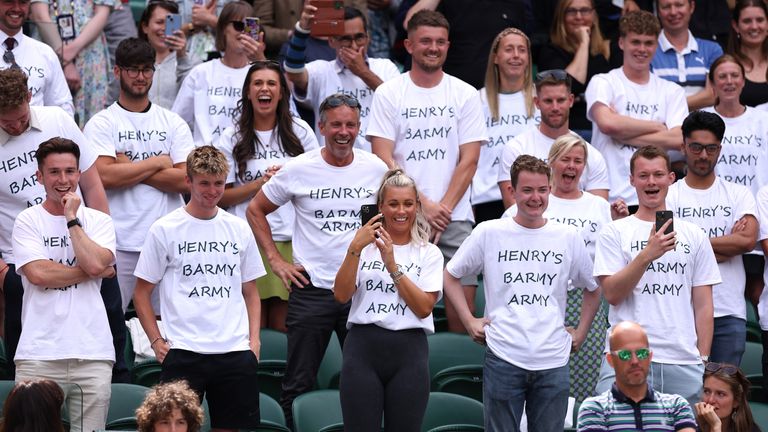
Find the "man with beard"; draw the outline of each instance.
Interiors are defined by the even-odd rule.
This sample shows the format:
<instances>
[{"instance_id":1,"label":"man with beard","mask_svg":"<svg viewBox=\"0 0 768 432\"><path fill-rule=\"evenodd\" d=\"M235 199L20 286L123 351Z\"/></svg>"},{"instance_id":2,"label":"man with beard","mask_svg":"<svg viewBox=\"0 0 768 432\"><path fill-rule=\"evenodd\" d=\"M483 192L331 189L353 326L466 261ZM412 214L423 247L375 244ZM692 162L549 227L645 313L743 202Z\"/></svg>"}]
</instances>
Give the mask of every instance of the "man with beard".
<instances>
[{"instance_id":1,"label":"man with beard","mask_svg":"<svg viewBox=\"0 0 768 432\"><path fill-rule=\"evenodd\" d=\"M446 73L442 69L449 46L449 24L443 15L436 11L420 10L408 21L405 47L412 56L412 69L384 83L377 88L371 108L371 116L366 133L374 152L391 168L399 166L414 178L420 190L421 205L435 235L435 241L443 254L445 263L451 258L465 238L470 234L474 220L470 203L470 185L476 171L481 145L488 140L484 114L479 95L472 86ZM462 281L469 306L473 311L477 275L468 275ZM450 329L461 329L462 325L451 308L447 310Z\"/></svg>"},{"instance_id":2,"label":"man with beard","mask_svg":"<svg viewBox=\"0 0 768 432\"><path fill-rule=\"evenodd\" d=\"M630 182L638 196L639 208L635 214L614 221L604 226L597 241L593 276L598 278L606 300L610 304L608 319L612 327L623 321L637 322L647 331L654 354L651 370L651 384L657 391L682 395L692 404L698 401L702 387L703 364L710 354L713 330L712 286L722 282L710 241L698 226L680 219L670 219L656 227L654 223L666 207L665 200L669 187L675 179L667 152L654 146L648 146L637 149L630 161ZM604 358L596 390L600 393L609 390L615 374Z\"/></svg>"},{"instance_id":3,"label":"man with beard","mask_svg":"<svg viewBox=\"0 0 768 432\"><path fill-rule=\"evenodd\" d=\"M84 131L99 155L95 163L104 186L113 213L117 240L117 274L122 296L122 305L125 311L132 297L136 281L133 272L149 228L154 221L183 205L182 193L189 191L184 180L187 154L194 148L189 126L177 114L149 102L148 94L154 72L155 52L148 42L134 37L121 42L116 52L115 76L120 82L120 94L117 102L95 115L86 125ZM160 310L159 298L156 290L153 296L153 310Z\"/></svg>"},{"instance_id":4,"label":"man with beard","mask_svg":"<svg viewBox=\"0 0 768 432\"><path fill-rule=\"evenodd\" d=\"M578 424L578 432L618 430L656 430L653 425L666 425L672 430L687 432L692 432L697 429L691 406L679 395L662 393L653 389L647 379L653 353L650 348L648 337L641 325L627 321L616 324L609 337L610 352L606 354L606 360L615 372L615 382L611 389L599 395L585 399L579 409Z\"/></svg>"},{"instance_id":5,"label":"man with beard","mask_svg":"<svg viewBox=\"0 0 768 432\"><path fill-rule=\"evenodd\" d=\"M574 101L574 96L571 91L571 79L564 70L547 70L537 74L535 82L536 94L534 101L541 114L541 121L539 125L532 125L504 145L498 173L498 182L506 209L514 203L510 188L509 173L514 161L522 154L529 154L546 161L553 142L559 137L566 134L574 134L569 128L569 113ZM609 186L608 173L605 161L599 151L587 143L588 151L586 167L581 179L581 189L607 199Z\"/></svg>"},{"instance_id":6,"label":"man with beard","mask_svg":"<svg viewBox=\"0 0 768 432\"><path fill-rule=\"evenodd\" d=\"M746 341L746 306L743 292L746 276L742 254L751 252L757 239L758 229L756 201L748 187L723 180L715 174L715 166L720 157L721 143L726 126L718 114L695 110L684 121L682 127L684 140L683 151L688 169L686 177L671 186L666 201L668 208L675 211L675 217L698 225L708 236L717 260L723 282L713 287L714 317L714 330L710 361L728 363L736 365L740 364Z\"/></svg>"}]
</instances>

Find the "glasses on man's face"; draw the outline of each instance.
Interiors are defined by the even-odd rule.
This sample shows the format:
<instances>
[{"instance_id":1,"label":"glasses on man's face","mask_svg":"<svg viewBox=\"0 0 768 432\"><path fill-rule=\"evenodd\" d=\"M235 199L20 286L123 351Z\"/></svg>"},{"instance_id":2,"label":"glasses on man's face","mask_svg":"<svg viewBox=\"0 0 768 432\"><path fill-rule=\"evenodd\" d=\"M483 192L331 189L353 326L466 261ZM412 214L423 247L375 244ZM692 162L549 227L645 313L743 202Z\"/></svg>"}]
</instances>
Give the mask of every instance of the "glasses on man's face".
<instances>
[{"instance_id":1,"label":"glasses on man's face","mask_svg":"<svg viewBox=\"0 0 768 432\"><path fill-rule=\"evenodd\" d=\"M721 145L715 144L708 144L706 145L695 142L686 144L688 148L692 153L696 154L700 154L704 149L708 155L713 155L717 153L721 149Z\"/></svg>"},{"instance_id":2,"label":"glasses on man's face","mask_svg":"<svg viewBox=\"0 0 768 432\"><path fill-rule=\"evenodd\" d=\"M592 8L584 7L586 8L566 8L565 10L565 14L569 16L573 16L580 15L584 16L588 15L592 13L594 9Z\"/></svg>"},{"instance_id":3,"label":"glasses on man's face","mask_svg":"<svg viewBox=\"0 0 768 432\"><path fill-rule=\"evenodd\" d=\"M632 358L633 352L638 360L645 360L649 358L650 354L650 348L641 348L634 351L626 349L622 350L612 351L610 353L617 357L622 361L630 361Z\"/></svg>"},{"instance_id":4,"label":"glasses on man's face","mask_svg":"<svg viewBox=\"0 0 768 432\"><path fill-rule=\"evenodd\" d=\"M137 78L140 73L146 78L151 78L154 74L155 70L154 66L142 68L128 67L122 67L121 65L120 69L124 71L129 78Z\"/></svg>"},{"instance_id":5,"label":"glasses on man's face","mask_svg":"<svg viewBox=\"0 0 768 432\"><path fill-rule=\"evenodd\" d=\"M354 97L344 94L337 94L328 97L321 103L320 111L324 111L324 109L331 108L335 108L340 106L345 105L352 108L359 108L360 104L358 100Z\"/></svg>"},{"instance_id":6,"label":"glasses on man's face","mask_svg":"<svg viewBox=\"0 0 768 432\"><path fill-rule=\"evenodd\" d=\"M346 47L351 46L353 41L358 45L363 45L366 41L369 36L365 33L359 33L352 35L336 36L334 39L342 45Z\"/></svg>"},{"instance_id":7,"label":"glasses on man's face","mask_svg":"<svg viewBox=\"0 0 768 432\"><path fill-rule=\"evenodd\" d=\"M725 374L730 376L736 374L738 370L736 366L720 363L712 362L708 362L705 366L705 373L713 374L721 371Z\"/></svg>"},{"instance_id":8,"label":"glasses on man's face","mask_svg":"<svg viewBox=\"0 0 768 432\"><path fill-rule=\"evenodd\" d=\"M240 32L244 32L245 28L245 24L244 21L240 20L233 20L229 22L232 24L232 25L235 31Z\"/></svg>"}]
</instances>

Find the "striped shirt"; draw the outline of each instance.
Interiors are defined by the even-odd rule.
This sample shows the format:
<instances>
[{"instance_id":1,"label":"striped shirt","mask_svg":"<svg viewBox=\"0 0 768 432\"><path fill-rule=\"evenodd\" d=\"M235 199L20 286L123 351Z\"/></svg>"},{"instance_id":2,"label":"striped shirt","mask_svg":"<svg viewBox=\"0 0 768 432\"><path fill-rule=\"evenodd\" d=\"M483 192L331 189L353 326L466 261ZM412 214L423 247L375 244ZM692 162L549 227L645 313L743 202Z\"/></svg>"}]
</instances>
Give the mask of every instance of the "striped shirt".
<instances>
[{"instance_id":1,"label":"striped shirt","mask_svg":"<svg viewBox=\"0 0 768 432\"><path fill-rule=\"evenodd\" d=\"M621 432L626 431L675 431L687 428L696 428L696 423L690 406L684 398L678 395L661 393L649 387L645 397L637 403L623 394L614 384L612 389L597 396L588 398L581 405L578 416L578 432L605 431Z\"/></svg>"},{"instance_id":2,"label":"striped shirt","mask_svg":"<svg viewBox=\"0 0 768 432\"><path fill-rule=\"evenodd\" d=\"M652 72L660 77L681 85L686 91L686 95L694 94L705 86L710 66L715 60L723 54L722 48L714 42L696 38L689 31L688 44L680 53L676 51L663 32L661 32L656 52L651 63Z\"/></svg>"}]
</instances>

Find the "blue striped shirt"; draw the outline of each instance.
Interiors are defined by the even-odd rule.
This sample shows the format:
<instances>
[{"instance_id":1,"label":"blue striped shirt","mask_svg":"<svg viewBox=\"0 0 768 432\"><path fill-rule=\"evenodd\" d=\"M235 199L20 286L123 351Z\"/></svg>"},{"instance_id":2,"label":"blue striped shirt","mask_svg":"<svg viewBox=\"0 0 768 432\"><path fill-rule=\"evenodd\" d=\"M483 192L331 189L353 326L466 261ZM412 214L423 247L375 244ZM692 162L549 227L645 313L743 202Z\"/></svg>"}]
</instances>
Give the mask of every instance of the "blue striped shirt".
<instances>
[{"instance_id":1,"label":"blue striped shirt","mask_svg":"<svg viewBox=\"0 0 768 432\"><path fill-rule=\"evenodd\" d=\"M651 63L653 73L662 78L676 83L686 88L686 96L694 93L705 86L709 69L712 63L723 54L721 46L714 42L696 38L689 32L688 44L679 54L667 39L663 30L660 35L656 51Z\"/></svg>"},{"instance_id":2,"label":"blue striped shirt","mask_svg":"<svg viewBox=\"0 0 768 432\"><path fill-rule=\"evenodd\" d=\"M626 431L675 431L687 428L696 428L696 422L690 406L684 398L678 395L661 393L649 387L645 397L638 402L631 400L620 391L614 384L612 389L597 396L588 398L581 405L578 416L578 432L607 431L621 432Z\"/></svg>"}]
</instances>

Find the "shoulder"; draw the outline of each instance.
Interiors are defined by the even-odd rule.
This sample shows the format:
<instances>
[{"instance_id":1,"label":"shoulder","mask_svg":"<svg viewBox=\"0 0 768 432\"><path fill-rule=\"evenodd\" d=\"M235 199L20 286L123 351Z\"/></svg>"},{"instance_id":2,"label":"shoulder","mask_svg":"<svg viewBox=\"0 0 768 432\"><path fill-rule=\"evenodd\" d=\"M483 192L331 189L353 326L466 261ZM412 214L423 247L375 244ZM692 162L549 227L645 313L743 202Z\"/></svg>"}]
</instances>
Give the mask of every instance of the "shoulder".
<instances>
[{"instance_id":1,"label":"shoulder","mask_svg":"<svg viewBox=\"0 0 768 432\"><path fill-rule=\"evenodd\" d=\"M386 164L376 155L372 153L359 149L353 149L354 153L354 157L353 164L360 166L369 166L373 167L377 169L383 169L382 175L388 169Z\"/></svg>"}]
</instances>

